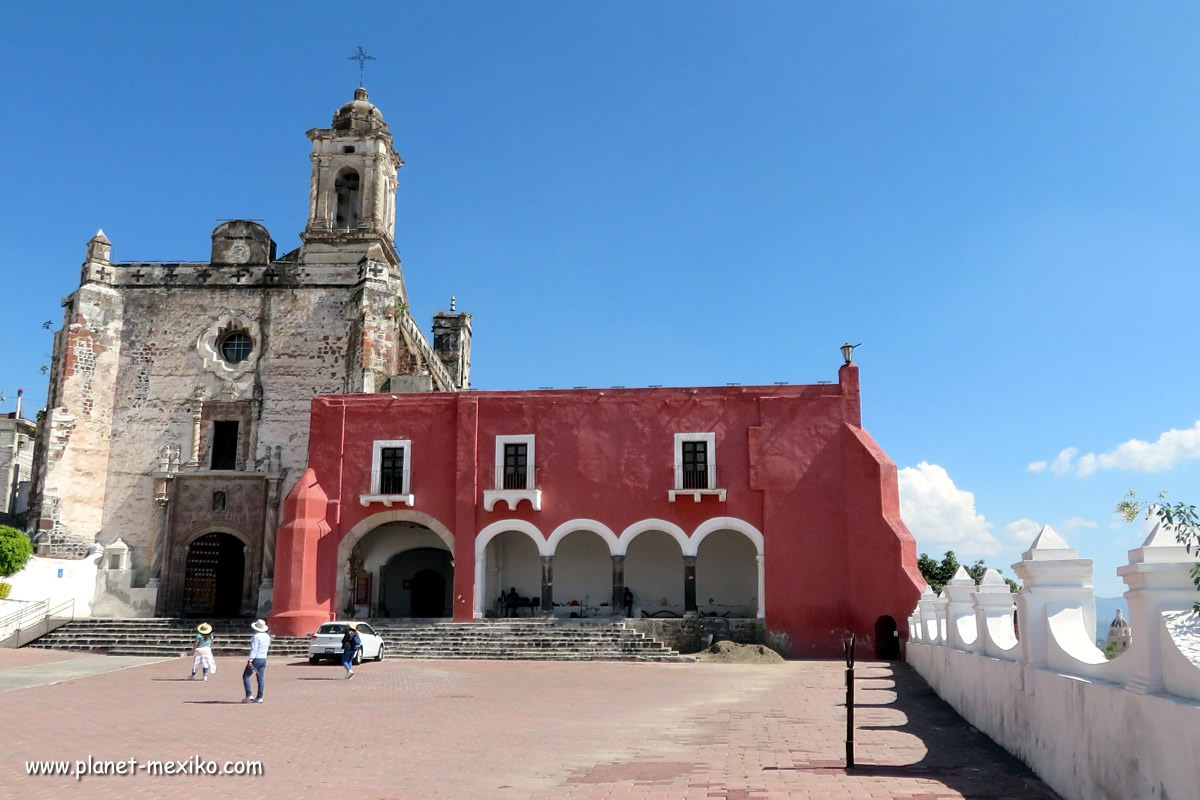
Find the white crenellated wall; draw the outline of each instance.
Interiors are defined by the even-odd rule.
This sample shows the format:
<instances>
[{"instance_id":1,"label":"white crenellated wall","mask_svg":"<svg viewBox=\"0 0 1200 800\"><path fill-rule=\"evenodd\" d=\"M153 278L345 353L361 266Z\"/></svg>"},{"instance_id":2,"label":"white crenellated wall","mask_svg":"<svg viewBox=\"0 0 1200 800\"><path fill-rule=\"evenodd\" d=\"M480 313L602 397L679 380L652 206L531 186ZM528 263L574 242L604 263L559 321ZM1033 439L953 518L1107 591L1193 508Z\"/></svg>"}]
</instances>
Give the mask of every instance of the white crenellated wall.
<instances>
[{"instance_id":1,"label":"white crenellated wall","mask_svg":"<svg viewBox=\"0 0 1200 800\"><path fill-rule=\"evenodd\" d=\"M1167 529L1157 525L1141 547L1130 551L1129 564L1117 570L1127 585L1133 643L1127 652L1109 662L1094 644L1095 607L1091 559L1082 559L1047 525L1014 569L1025 585L1017 596L1010 593L997 572L989 570L977 588L962 569L938 597L927 589L911 618L907 660L937 693L973 725L1022 760L1066 800L1175 800L1200 797L1200 638L1200 618L1190 612L1199 597L1190 575L1195 560ZM1016 610L1019 642L1011 621Z\"/></svg>"}]
</instances>

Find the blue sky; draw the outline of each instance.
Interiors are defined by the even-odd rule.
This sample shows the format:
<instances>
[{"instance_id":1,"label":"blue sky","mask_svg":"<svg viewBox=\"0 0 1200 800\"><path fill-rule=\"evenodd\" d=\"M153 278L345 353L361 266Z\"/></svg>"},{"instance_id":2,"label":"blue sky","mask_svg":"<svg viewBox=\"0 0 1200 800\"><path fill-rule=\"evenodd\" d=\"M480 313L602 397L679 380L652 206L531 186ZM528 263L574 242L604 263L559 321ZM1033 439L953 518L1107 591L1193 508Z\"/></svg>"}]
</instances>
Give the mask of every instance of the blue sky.
<instances>
[{"instance_id":1,"label":"blue sky","mask_svg":"<svg viewBox=\"0 0 1200 800\"><path fill-rule=\"evenodd\" d=\"M1186 2L1134 8L1125 3L711 3L385 3L363 10L326 4L27 4L6 10L0 40L0 96L13 190L0 193L0 256L9 295L8 335L0 339L0 387L9 398L23 385L31 408L45 402L46 319L61 323L60 298L76 288L85 242L102 226L118 260L202 260L218 219L262 219L284 252L296 246L307 208L308 128L323 127L356 86L355 45L374 53L364 82L389 122L407 165L400 173L397 238L414 313L423 322L453 294L475 317L473 376L477 389L835 380L840 343L860 340L865 425L901 468L903 513L924 552L956 551L1009 569L1040 524L1051 523L1095 563L1100 595L1124 591L1114 572L1143 529L1115 521L1111 508L1127 488L1196 500L1200 440L1194 316L1200 199L1200 7Z\"/></svg>"}]
</instances>

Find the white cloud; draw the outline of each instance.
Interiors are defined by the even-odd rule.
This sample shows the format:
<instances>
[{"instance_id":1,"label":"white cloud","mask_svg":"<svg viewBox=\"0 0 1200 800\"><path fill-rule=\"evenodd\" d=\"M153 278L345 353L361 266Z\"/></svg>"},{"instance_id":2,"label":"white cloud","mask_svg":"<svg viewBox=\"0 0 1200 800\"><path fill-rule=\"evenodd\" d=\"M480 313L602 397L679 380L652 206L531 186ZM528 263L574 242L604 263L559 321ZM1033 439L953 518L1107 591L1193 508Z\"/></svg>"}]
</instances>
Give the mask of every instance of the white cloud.
<instances>
[{"instance_id":1,"label":"white cloud","mask_svg":"<svg viewBox=\"0 0 1200 800\"><path fill-rule=\"evenodd\" d=\"M1082 478L1101 470L1122 469L1143 472L1159 472L1172 469L1178 462L1200 458L1200 420L1191 428L1182 430L1172 429L1163 433L1152 443L1133 438L1108 452L1097 454L1089 453L1079 458L1078 475Z\"/></svg>"},{"instance_id":2,"label":"white cloud","mask_svg":"<svg viewBox=\"0 0 1200 800\"><path fill-rule=\"evenodd\" d=\"M1030 545L1043 526L1039 523L1026 517L1006 524L1003 532L1005 540L1012 545L1024 550Z\"/></svg>"},{"instance_id":3,"label":"white cloud","mask_svg":"<svg viewBox=\"0 0 1200 800\"><path fill-rule=\"evenodd\" d=\"M1063 522L1063 529L1072 530L1083 528L1093 529L1098 527L1098 522L1090 520L1084 519L1078 516L1073 516Z\"/></svg>"},{"instance_id":4,"label":"white cloud","mask_svg":"<svg viewBox=\"0 0 1200 800\"><path fill-rule=\"evenodd\" d=\"M1051 471L1056 475L1063 475L1070 471L1074 457L1078 454L1078 449L1074 447L1069 447L1062 450L1055 459L1051 466Z\"/></svg>"},{"instance_id":5,"label":"white cloud","mask_svg":"<svg viewBox=\"0 0 1200 800\"><path fill-rule=\"evenodd\" d=\"M991 532L992 525L983 515L976 513L974 494L958 488L942 466L921 462L915 467L905 467L898 472L901 515L906 525L917 540L919 549L935 551L941 548L961 550L960 555L993 555L1001 550L1001 544Z\"/></svg>"},{"instance_id":6,"label":"white cloud","mask_svg":"<svg viewBox=\"0 0 1200 800\"><path fill-rule=\"evenodd\" d=\"M1045 471L1047 467L1047 463L1044 459L1030 463L1027 467L1027 470L1031 472L1038 473Z\"/></svg>"}]
</instances>

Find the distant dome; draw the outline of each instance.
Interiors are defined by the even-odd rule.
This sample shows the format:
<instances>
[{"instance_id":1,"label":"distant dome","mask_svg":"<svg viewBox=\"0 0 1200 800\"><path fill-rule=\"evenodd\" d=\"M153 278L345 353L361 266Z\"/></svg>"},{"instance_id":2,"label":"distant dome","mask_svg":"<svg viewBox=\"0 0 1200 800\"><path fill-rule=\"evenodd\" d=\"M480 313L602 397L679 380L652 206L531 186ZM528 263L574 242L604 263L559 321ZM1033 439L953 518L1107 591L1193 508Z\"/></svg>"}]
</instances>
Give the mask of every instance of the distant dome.
<instances>
[{"instance_id":1,"label":"distant dome","mask_svg":"<svg viewBox=\"0 0 1200 800\"><path fill-rule=\"evenodd\" d=\"M377 107L368 101L368 94L366 88L360 87L354 91L354 99L341 107L334 115L332 125L333 130L351 130L356 131L387 130L387 125L381 113Z\"/></svg>"},{"instance_id":2,"label":"distant dome","mask_svg":"<svg viewBox=\"0 0 1200 800\"><path fill-rule=\"evenodd\" d=\"M1110 631L1114 629L1124 629L1130 627L1128 622L1123 617L1122 611L1119 607L1116 611L1116 616L1110 625Z\"/></svg>"}]
</instances>

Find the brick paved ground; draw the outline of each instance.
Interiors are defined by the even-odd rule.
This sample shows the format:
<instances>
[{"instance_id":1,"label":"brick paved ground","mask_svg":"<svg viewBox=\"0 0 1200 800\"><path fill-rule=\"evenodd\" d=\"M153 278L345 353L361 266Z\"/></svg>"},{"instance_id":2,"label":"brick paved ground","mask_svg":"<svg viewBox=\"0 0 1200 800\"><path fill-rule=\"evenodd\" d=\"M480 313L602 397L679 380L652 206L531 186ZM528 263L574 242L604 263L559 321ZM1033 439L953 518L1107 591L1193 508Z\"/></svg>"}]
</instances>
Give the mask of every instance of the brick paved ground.
<instances>
[{"instance_id":1,"label":"brick paved ground","mask_svg":"<svg viewBox=\"0 0 1200 800\"><path fill-rule=\"evenodd\" d=\"M342 680L340 666L311 666L276 658L269 667L266 703L241 705L240 660L219 659L219 673L206 683L184 681L191 661L179 659L56 685L0 693L0 716L9 728L0 762L0 796L24 798L94 797L305 798L309 797L402 798L755 798L948 800L954 798L1049 800L1055 797L1023 767L953 714L906 666L859 666L858 771L841 770L844 751L843 669L837 662L794 662L778 665L540 663L536 662L392 661L361 666L353 681ZM180 776L26 777L25 759L98 759L260 759L266 772L262 777Z\"/></svg>"}]
</instances>

